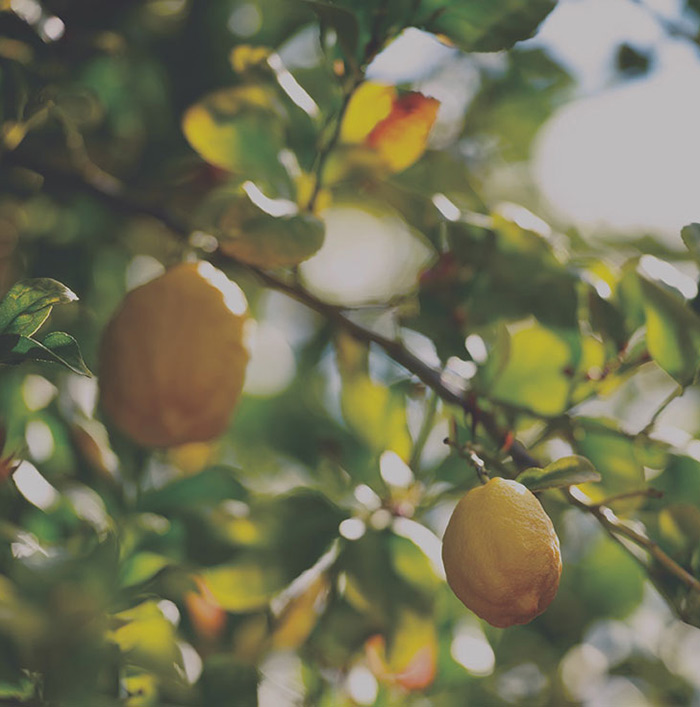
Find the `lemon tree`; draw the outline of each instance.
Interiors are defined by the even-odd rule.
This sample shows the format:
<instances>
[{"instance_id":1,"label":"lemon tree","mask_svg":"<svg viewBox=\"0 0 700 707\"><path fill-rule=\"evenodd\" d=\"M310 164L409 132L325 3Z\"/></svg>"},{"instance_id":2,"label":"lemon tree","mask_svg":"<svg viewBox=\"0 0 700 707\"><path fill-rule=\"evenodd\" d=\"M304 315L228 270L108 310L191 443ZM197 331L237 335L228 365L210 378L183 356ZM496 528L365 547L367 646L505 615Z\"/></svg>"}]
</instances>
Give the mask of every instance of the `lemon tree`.
<instances>
[{"instance_id":1,"label":"lemon tree","mask_svg":"<svg viewBox=\"0 0 700 707\"><path fill-rule=\"evenodd\" d=\"M0 1L0 703L22 707L381 707L551 705L695 705L700 699L696 659L700 628L700 420L698 414L700 225L693 194L691 137L699 4L531 0L193 0L133 2ZM634 118L601 116L626 100ZM622 230L614 220L632 204Z\"/></svg>"}]
</instances>

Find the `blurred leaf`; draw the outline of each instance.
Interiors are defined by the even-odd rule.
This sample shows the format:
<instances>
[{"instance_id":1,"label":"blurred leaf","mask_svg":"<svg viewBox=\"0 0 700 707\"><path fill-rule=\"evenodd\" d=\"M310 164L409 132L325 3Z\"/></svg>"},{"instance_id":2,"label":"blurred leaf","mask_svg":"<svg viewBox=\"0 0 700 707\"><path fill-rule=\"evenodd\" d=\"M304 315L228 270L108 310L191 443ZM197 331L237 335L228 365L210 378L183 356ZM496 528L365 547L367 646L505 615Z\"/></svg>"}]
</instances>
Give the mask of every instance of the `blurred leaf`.
<instances>
[{"instance_id":1,"label":"blurred leaf","mask_svg":"<svg viewBox=\"0 0 700 707\"><path fill-rule=\"evenodd\" d=\"M55 280L47 278L38 278L18 282L10 289L0 303L0 334L17 334L28 337L32 336L41 326L49 316L53 306L73 302L79 298L68 288Z\"/></svg>"},{"instance_id":2,"label":"blurred leaf","mask_svg":"<svg viewBox=\"0 0 700 707\"><path fill-rule=\"evenodd\" d=\"M262 179L267 183L287 180L277 156L284 145L283 119L273 94L261 85L250 85L221 89L208 95L187 110L183 118L183 131L190 145L209 163L248 179Z\"/></svg>"},{"instance_id":3,"label":"blurred leaf","mask_svg":"<svg viewBox=\"0 0 700 707\"><path fill-rule=\"evenodd\" d=\"M345 8L334 5L329 2L324 2L316 0L301 0L312 8L319 18L322 29L332 29L336 34L345 58L355 64L357 63L357 55L359 35L359 28L357 19L354 13Z\"/></svg>"},{"instance_id":4,"label":"blurred leaf","mask_svg":"<svg viewBox=\"0 0 700 707\"><path fill-rule=\"evenodd\" d=\"M493 398L521 407L526 408L540 415L551 416L562 413L566 409L571 385L571 376L566 373L574 363L570 344L552 331L536 324L516 330L510 337L510 355L507 363L495 380L485 382L486 389Z\"/></svg>"},{"instance_id":5,"label":"blurred leaf","mask_svg":"<svg viewBox=\"0 0 700 707\"><path fill-rule=\"evenodd\" d=\"M595 469L589 460L584 457L575 455L562 458L548 465L544 469L534 468L528 469L518 476L517 480L524 485L531 491L535 492L550 488L566 487L583 483L600 481L602 477Z\"/></svg>"},{"instance_id":6,"label":"blurred leaf","mask_svg":"<svg viewBox=\"0 0 700 707\"><path fill-rule=\"evenodd\" d=\"M128 559L123 568L121 574L121 585L124 587L129 587L140 584L153 578L156 574L170 564L169 560L164 556L151 552L139 552Z\"/></svg>"},{"instance_id":7,"label":"blurred leaf","mask_svg":"<svg viewBox=\"0 0 700 707\"><path fill-rule=\"evenodd\" d=\"M602 477L600 482L584 488L585 493L597 502L601 501L607 496L638 490L644 486L644 468L638 457L634 440L615 429L598 421L581 418L577 422L577 427L574 433L576 450L589 460ZM633 499L624 502L629 506L639 505L639 499Z\"/></svg>"},{"instance_id":8,"label":"blurred leaf","mask_svg":"<svg viewBox=\"0 0 700 707\"><path fill-rule=\"evenodd\" d=\"M388 659L386 655L386 642L384 636L376 635L369 639L366 645L366 654L370 668L380 680L399 685L406 690L423 690L432 683L436 676L438 641L433 617L425 616L409 610L403 610L400 614L391 641Z\"/></svg>"},{"instance_id":9,"label":"blurred leaf","mask_svg":"<svg viewBox=\"0 0 700 707\"><path fill-rule=\"evenodd\" d=\"M244 501L248 498L248 492L237 479L232 468L224 466L215 466L204 470L196 475L176 480L159 489L145 492L139 500L139 510L157 513L168 513L180 510L188 510L201 505L218 505L222 500L232 499Z\"/></svg>"},{"instance_id":10,"label":"blurred leaf","mask_svg":"<svg viewBox=\"0 0 700 707\"><path fill-rule=\"evenodd\" d=\"M377 124L389 116L397 96L397 89L391 85L369 81L364 81L353 93L348 103L341 126L340 139L346 143L361 144L365 141Z\"/></svg>"},{"instance_id":11,"label":"blurred leaf","mask_svg":"<svg viewBox=\"0 0 700 707\"><path fill-rule=\"evenodd\" d=\"M202 696L201 704L211 707L231 707L235 700L236 707L258 707L258 671L254 666L242 664L229 656L223 655L215 655L209 657L204 664L203 671L198 683Z\"/></svg>"},{"instance_id":12,"label":"blurred leaf","mask_svg":"<svg viewBox=\"0 0 700 707\"><path fill-rule=\"evenodd\" d=\"M343 414L348 424L371 448L376 454L386 450L392 450L405 460L409 457L412 444L406 423L405 407L402 397L385 386L371 380L365 374L357 374L343 379L341 403Z\"/></svg>"},{"instance_id":13,"label":"blurred leaf","mask_svg":"<svg viewBox=\"0 0 700 707\"><path fill-rule=\"evenodd\" d=\"M210 231L219 239L221 252L245 263L267 268L286 267L299 264L320 249L324 241L324 227L322 222L310 214L297 212L294 204L288 201L272 203L269 208L279 207L288 211L286 215L274 216L253 202L246 193L233 193L229 190L223 190L210 197L200 211L199 217L205 230Z\"/></svg>"},{"instance_id":14,"label":"blurred leaf","mask_svg":"<svg viewBox=\"0 0 700 707\"><path fill-rule=\"evenodd\" d=\"M202 576L215 600L225 611L238 612L246 612L258 609L264 608L275 594L283 588L284 584L279 568L267 562L263 558L257 559L249 558L240 560L234 564L220 566L206 569L202 572Z\"/></svg>"},{"instance_id":15,"label":"blurred leaf","mask_svg":"<svg viewBox=\"0 0 700 707\"><path fill-rule=\"evenodd\" d=\"M282 650L295 650L304 643L316 625L319 617L320 609L330 588L327 575L321 574L299 595L289 601L278 618L272 636L272 644L275 649Z\"/></svg>"},{"instance_id":16,"label":"blurred leaf","mask_svg":"<svg viewBox=\"0 0 700 707\"><path fill-rule=\"evenodd\" d=\"M470 105L465 120L469 137L497 142L498 155L510 162L517 162L527 159L530 155L532 142L542 126L564 99L565 93L572 85L573 81L566 71L542 49L519 49L507 54L508 68L503 72L482 75L481 89Z\"/></svg>"},{"instance_id":17,"label":"blurred leaf","mask_svg":"<svg viewBox=\"0 0 700 707\"><path fill-rule=\"evenodd\" d=\"M392 566L397 575L415 586L429 595L433 593L439 585L441 581L436 574L427 556L415 543L407 538L393 534L390 537L390 547Z\"/></svg>"},{"instance_id":18,"label":"blurred leaf","mask_svg":"<svg viewBox=\"0 0 700 707\"><path fill-rule=\"evenodd\" d=\"M77 342L69 335L63 332L52 332L46 336L42 342L28 337L16 334L0 334L0 363L14 365L30 360L57 363L80 375L91 376L90 372L83 360Z\"/></svg>"},{"instance_id":19,"label":"blurred leaf","mask_svg":"<svg viewBox=\"0 0 700 707\"><path fill-rule=\"evenodd\" d=\"M649 352L654 360L681 385L688 385L695 379L700 361L700 319L681 298L674 295L660 286L642 278L640 282L644 296L644 307L647 329L646 339Z\"/></svg>"},{"instance_id":20,"label":"blurred leaf","mask_svg":"<svg viewBox=\"0 0 700 707\"><path fill-rule=\"evenodd\" d=\"M384 164L393 172L402 171L418 160L425 151L430 131L435 121L440 103L435 99L416 92L410 92L400 96L394 101L390 113L373 128L366 139L366 144L378 154Z\"/></svg>"},{"instance_id":21,"label":"blurred leaf","mask_svg":"<svg viewBox=\"0 0 700 707\"><path fill-rule=\"evenodd\" d=\"M585 603L588 612L592 615L622 619L629 615L639 604L643 598L645 574L643 570L635 560L618 545L606 537L602 537L596 542L591 544L590 549L580 566L576 570L575 579L575 591Z\"/></svg>"},{"instance_id":22,"label":"blurred leaf","mask_svg":"<svg viewBox=\"0 0 700 707\"><path fill-rule=\"evenodd\" d=\"M199 636L210 641L217 639L226 627L227 617L225 612L214 596L206 583L200 576L194 578L199 591L188 591L184 597L190 621Z\"/></svg>"},{"instance_id":23,"label":"blurred leaf","mask_svg":"<svg viewBox=\"0 0 700 707\"><path fill-rule=\"evenodd\" d=\"M700 262L700 224L696 223L692 223L681 229L681 236L689 252L697 262Z\"/></svg>"},{"instance_id":24,"label":"blurred leaf","mask_svg":"<svg viewBox=\"0 0 700 707\"><path fill-rule=\"evenodd\" d=\"M181 654L177 645L177 638L174 626L165 618L155 601L147 601L133 608L114 615L114 621L124 624L112 631L111 638L127 656L131 663L171 678L177 677L181 659Z\"/></svg>"},{"instance_id":25,"label":"blurred leaf","mask_svg":"<svg viewBox=\"0 0 700 707\"><path fill-rule=\"evenodd\" d=\"M481 52L498 51L509 48L516 42L530 37L535 31L540 23L555 6L555 0L493 0L487 3L479 2L466 2L462 0L423 0L420 11L422 20L419 24L423 28L436 34L445 36L466 52Z\"/></svg>"}]
</instances>

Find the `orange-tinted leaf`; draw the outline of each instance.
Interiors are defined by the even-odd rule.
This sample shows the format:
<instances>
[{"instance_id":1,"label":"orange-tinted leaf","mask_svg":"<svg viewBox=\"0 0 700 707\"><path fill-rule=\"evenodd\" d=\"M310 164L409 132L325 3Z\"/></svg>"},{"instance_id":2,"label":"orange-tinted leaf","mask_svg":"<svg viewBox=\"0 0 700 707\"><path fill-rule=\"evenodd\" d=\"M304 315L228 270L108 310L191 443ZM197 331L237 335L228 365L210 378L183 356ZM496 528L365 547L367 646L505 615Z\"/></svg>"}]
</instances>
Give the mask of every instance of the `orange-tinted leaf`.
<instances>
[{"instance_id":1,"label":"orange-tinted leaf","mask_svg":"<svg viewBox=\"0 0 700 707\"><path fill-rule=\"evenodd\" d=\"M412 92L404 95L396 100L389 115L375 126L366 138L366 144L377 151L391 171L397 172L407 168L421 157L426 147L428 136L437 116L439 101L416 92Z\"/></svg>"},{"instance_id":2,"label":"orange-tinted leaf","mask_svg":"<svg viewBox=\"0 0 700 707\"><path fill-rule=\"evenodd\" d=\"M365 141L377 124L387 118L391 113L397 94L395 87L388 85L368 81L360 85L353 94L348 104L341 127L341 142L359 144Z\"/></svg>"},{"instance_id":3,"label":"orange-tinted leaf","mask_svg":"<svg viewBox=\"0 0 700 707\"><path fill-rule=\"evenodd\" d=\"M204 580L200 577L195 577L195 582L199 591L188 591L185 596L185 602L192 625L197 634L203 639L214 640L220 636L226 625L226 613L215 598Z\"/></svg>"},{"instance_id":4,"label":"orange-tinted leaf","mask_svg":"<svg viewBox=\"0 0 700 707\"><path fill-rule=\"evenodd\" d=\"M421 690L430 685L435 678L437 667L437 637L433 621L428 617L419 615L412 611L407 610L401 613L398 626L395 631L388 657L385 638L379 634L372 636L365 644L365 654L369 668L379 680L402 687L406 690Z\"/></svg>"}]
</instances>

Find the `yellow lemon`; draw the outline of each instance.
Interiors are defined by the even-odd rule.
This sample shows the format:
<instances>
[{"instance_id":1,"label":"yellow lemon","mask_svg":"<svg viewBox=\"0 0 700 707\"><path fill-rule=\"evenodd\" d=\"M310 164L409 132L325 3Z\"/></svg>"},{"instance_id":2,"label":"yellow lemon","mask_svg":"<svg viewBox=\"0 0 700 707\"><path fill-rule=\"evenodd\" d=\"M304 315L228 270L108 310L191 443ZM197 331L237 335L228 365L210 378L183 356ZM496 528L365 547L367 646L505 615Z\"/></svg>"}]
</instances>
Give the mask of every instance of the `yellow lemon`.
<instances>
[{"instance_id":1,"label":"yellow lemon","mask_svg":"<svg viewBox=\"0 0 700 707\"><path fill-rule=\"evenodd\" d=\"M242 390L249 354L245 344L247 305L243 291L209 263L201 262L178 265L159 277L131 291L104 331L99 356L99 376L101 401L105 410L119 428L139 444L150 447L170 447L181 444L211 440L223 432Z\"/></svg>"},{"instance_id":2,"label":"yellow lemon","mask_svg":"<svg viewBox=\"0 0 700 707\"><path fill-rule=\"evenodd\" d=\"M500 628L527 623L546 609L556 594L561 573L561 558L558 538L550 519L535 496L524 486L516 481L496 477L470 491L457 504L444 535L442 554L448 583L458 598L479 617Z\"/></svg>"}]
</instances>

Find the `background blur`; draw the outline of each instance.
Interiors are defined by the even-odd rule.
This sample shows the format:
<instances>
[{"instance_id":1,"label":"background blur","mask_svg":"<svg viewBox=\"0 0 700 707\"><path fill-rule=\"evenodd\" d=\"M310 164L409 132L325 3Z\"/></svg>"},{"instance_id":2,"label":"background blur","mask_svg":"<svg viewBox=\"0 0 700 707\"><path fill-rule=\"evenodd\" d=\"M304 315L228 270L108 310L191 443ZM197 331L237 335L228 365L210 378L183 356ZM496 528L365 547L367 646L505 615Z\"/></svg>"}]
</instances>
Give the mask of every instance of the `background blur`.
<instances>
[{"instance_id":1,"label":"background blur","mask_svg":"<svg viewBox=\"0 0 700 707\"><path fill-rule=\"evenodd\" d=\"M379 350L366 348L317 313L261 282L252 268L214 252L235 225L241 188L272 222L302 203L339 106L354 32L364 41L378 4L256 0L0 0L0 290L24 278L52 277L76 292L80 301L55 308L45 329L70 331L94 373L101 331L127 291L186 257L209 257L245 290L256 324L244 396L227 433L218 442L148 453L118 435L98 409L98 381L46 363L1 368L0 403L7 463L0 465L0 704L53 705L416 706L578 705L627 707L700 705L700 603L697 596L635 543L616 542L593 515L571 505L555 490L540 495L561 538L564 568L559 594L547 612L528 625L499 631L478 620L448 591L440 558L440 539L456 500L478 481L472 467L442 443L449 434L471 443L494 473L515 474L513 461L493 440ZM327 162L322 205L325 242L296 272L295 286L342 310L361 327L401 340L456 390L464 389L545 463L576 452L590 459L604 479L582 491L611 508L697 578L700 572L700 401L694 381L700 360L698 269L700 222L700 4L693 0L560 0L531 39L498 44L458 42L445 27L426 32L399 20L421 3L387 2L386 46L367 66L367 79L434 97L441 103L425 154L405 171L383 172L361 147L339 144ZM182 115L216 89L261 85L275 97L257 144L238 122L236 169L209 156L217 145L215 132L183 133Z\"/></svg>"}]
</instances>

